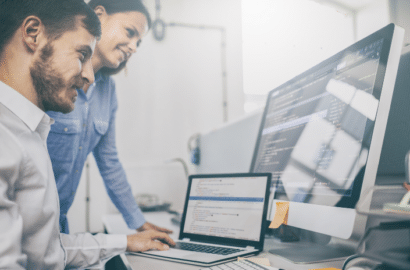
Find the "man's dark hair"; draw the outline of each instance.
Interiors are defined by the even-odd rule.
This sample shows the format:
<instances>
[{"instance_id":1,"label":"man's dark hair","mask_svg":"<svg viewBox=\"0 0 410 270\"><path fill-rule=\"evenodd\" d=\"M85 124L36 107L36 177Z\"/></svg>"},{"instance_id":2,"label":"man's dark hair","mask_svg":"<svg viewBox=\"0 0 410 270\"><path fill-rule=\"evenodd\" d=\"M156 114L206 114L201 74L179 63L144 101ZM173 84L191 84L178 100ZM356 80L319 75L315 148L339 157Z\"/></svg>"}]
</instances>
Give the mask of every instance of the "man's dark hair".
<instances>
[{"instance_id":1,"label":"man's dark hair","mask_svg":"<svg viewBox=\"0 0 410 270\"><path fill-rule=\"evenodd\" d=\"M101 36L101 25L99 20L94 11L82 0L0 0L0 55L5 46L10 40L14 34L28 16L36 16L41 20L44 25L47 37L53 40L55 40L62 36L65 32L77 29L78 16L82 17L81 22L83 27L92 35L98 38Z\"/></svg>"},{"instance_id":2,"label":"man's dark hair","mask_svg":"<svg viewBox=\"0 0 410 270\"><path fill-rule=\"evenodd\" d=\"M147 22L149 30L152 24L150 15L147 9L141 1L142 0L91 0L88 4L93 10L98 6L103 6L108 14L112 14L119 13L136 11L141 13L145 15ZM99 71L105 75L113 75L118 73L126 67L126 61L124 61L116 68L110 68L104 67Z\"/></svg>"}]
</instances>

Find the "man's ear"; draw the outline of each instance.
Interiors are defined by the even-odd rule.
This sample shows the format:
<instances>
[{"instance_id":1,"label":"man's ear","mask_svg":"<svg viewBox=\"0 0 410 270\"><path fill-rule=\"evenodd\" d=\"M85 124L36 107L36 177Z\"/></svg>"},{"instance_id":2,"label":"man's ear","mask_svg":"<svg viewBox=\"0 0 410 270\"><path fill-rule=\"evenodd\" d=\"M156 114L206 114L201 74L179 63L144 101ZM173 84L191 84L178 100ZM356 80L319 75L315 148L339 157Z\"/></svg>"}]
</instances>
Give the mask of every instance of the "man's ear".
<instances>
[{"instance_id":1,"label":"man's ear","mask_svg":"<svg viewBox=\"0 0 410 270\"><path fill-rule=\"evenodd\" d=\"M108 15L104 6L99 5L95 7L94 10L94 11L99 18L101 19L102 16L104 16Z\"/></svg>"},{"instance_id":2,"label":"man's ear","mask_svg":"<svg viewBox=\"0 0 410 270\"><path fill-rule=\"evenodd\" d=\"M38 17L34 16L28 16L23 22L21 27L22 31L22 34L23 42L28 50L32 52L34 52L38 47L40 43L42 37L44 37L44 27L41 21Z\"/></svg>"}]
</instances>

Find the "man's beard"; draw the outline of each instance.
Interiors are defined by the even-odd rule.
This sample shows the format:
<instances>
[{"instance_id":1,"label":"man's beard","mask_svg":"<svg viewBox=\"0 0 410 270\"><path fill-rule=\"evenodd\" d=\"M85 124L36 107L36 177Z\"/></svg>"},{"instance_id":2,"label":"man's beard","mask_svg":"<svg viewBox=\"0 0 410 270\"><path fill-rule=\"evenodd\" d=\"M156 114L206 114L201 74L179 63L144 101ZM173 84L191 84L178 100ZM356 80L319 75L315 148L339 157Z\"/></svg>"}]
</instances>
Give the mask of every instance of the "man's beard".
<instances>
[{"instance_id":1,"label":"man's beard","mask_svg":"<svg viewBox=\"0 0 410 270\"><path fill-rule=\"evenodd\" d=\"M54 51L52 46L49 42L40 52L40 58L35 61L32 67L30 67L30 72L35 90L37 93L39 106L42 106L44 111L55 111L65 113L69 113L74 109L71 102L64 101L64 98L59 96L60 93L73 87L78 89L84 87L84 82L80 74L72 78L69 82L65 82L61 74L54 69L51 64L52 60L52 56ZM71 100L74 104L75 99Z\"/></svg>"}]
</instances>

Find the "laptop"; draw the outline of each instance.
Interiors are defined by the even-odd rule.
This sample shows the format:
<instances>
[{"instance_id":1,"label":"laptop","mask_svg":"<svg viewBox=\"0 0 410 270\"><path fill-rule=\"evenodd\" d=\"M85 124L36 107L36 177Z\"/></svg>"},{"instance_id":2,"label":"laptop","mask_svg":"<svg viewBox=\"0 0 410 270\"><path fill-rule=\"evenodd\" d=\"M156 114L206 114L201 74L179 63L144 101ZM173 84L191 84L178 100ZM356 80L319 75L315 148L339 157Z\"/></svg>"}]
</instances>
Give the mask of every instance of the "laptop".
<instances>
[{"instance_id":1,"label":"laptop","mask_svg":"<svg viewBox=\"0 0 410 270\"><path fill-rule=\"evenodd\" d=\"M264 234L267 224L266 219L271 181L271 173L245 173L241 174L220 174L190 175L180 228L179 238L176 242L177 246L166 251L150 251L132 254L202 266L206 266L258 253L263 250Z\"/></svg>"}]
</instances>

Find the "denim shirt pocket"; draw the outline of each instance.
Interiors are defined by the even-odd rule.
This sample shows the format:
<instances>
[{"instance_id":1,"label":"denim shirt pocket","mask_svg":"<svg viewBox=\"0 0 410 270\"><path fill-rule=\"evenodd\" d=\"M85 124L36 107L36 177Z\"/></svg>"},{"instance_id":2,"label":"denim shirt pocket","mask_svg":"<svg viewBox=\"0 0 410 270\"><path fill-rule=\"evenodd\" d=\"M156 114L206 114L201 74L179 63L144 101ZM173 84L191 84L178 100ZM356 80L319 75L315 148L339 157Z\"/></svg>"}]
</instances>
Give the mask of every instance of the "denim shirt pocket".
<instances>
[{"instance_id":1,"label":"denim shirt pocket","mask_svg":"<svg viewBox=\"0 0 410 270\"><path fill-rule=\"evenodd\" d=\"M109 126L109 122L108 121L97 118L94 118L94 127L97 133L102 136L106 134Z\"/></svg>"},{"instance_id":2,"label":"denim shirt pocket","mask_svg":"<svg viewBox=\"0 0 410 270\"><path fill-rule=\"evenodd\" d=\"M61 161L68 162L73 161L77 154L78 149L77 144L79 143L81 131L80 122L72 119L68 119L65 121L60 119L54 123L51 128L47 141L48 148L49 154L53 163L54 168L54 161Z\"/></svg>"}]
</instances>

